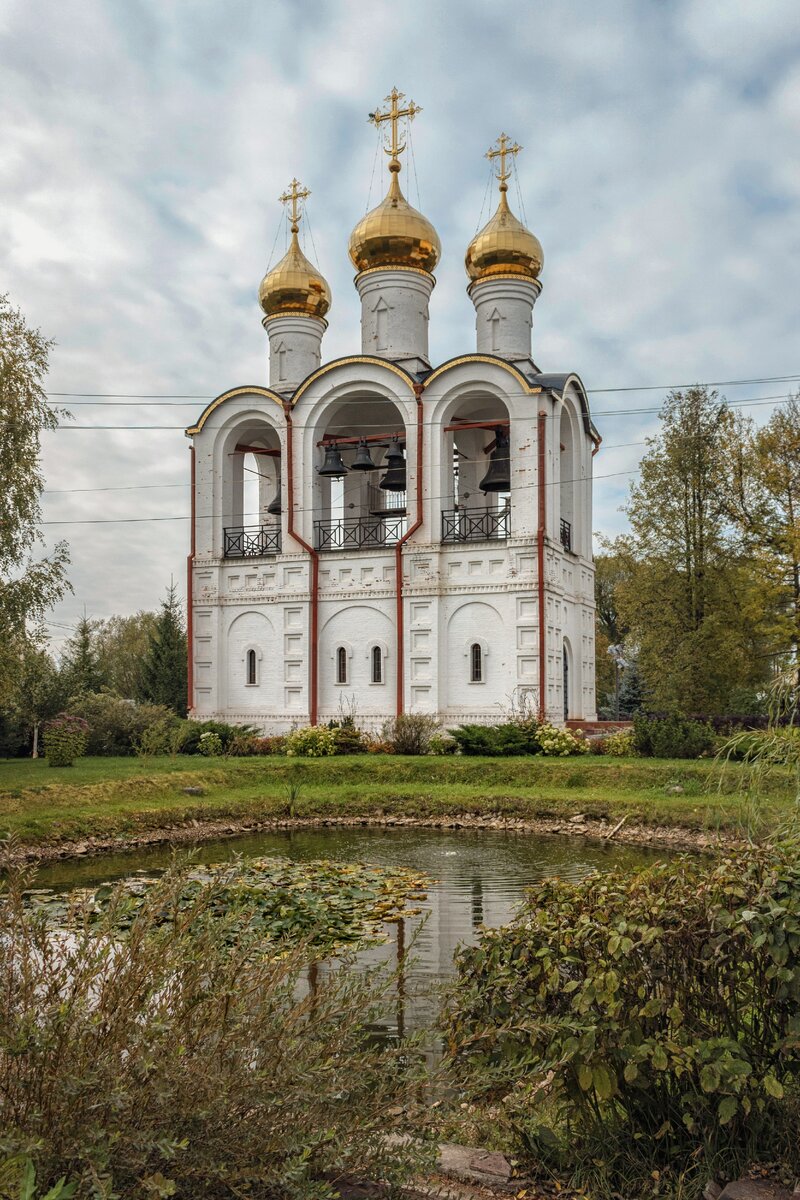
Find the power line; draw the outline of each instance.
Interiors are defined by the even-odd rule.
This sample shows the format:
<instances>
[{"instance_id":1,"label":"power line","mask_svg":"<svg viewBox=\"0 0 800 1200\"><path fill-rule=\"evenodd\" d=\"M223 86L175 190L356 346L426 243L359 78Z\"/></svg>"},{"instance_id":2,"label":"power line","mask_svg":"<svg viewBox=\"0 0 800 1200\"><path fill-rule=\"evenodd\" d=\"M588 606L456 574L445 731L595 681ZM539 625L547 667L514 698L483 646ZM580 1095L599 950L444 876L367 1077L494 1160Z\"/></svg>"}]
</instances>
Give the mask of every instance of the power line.
<instances>
[{"instance_id":1,"label":"power line","mask_svg":"<svg viewBox=\"0 0 800 1200\"><path fill-rule=\"evenodd\" d=\"M41 522L40 526L85 525L129 523L144 523L191 520L191 514L164 517L100 518L48 521ZM637 474L640 468L636 468L590 477L577 477L573 479L546 481L546 487L558 487L570 483L591 483L598 480ZM530 490L539 486L535 483L516 485L512 491ZM195 514L195 521L215 519L216 514ZM295 506L294 513L319 511L314 507ZM446 499L452 498L448 495L425 496L426 501Z\"/></svg>"},{"instance_id":2,"label":"power line","mask_svg":"<svg viewBox=\"0 0 800 1200\"><path fill-rule=\"evenodd\" d=\"M715 381L701 383L697 381L682 384L621 386L585 389L588 394L601 394L646 391L660 391L681 390L693 387L743 386L768 383L800 381L800 373L777 376ZM205 394L159 393L101 393L52 391L45 394L52 397L145 400L163 400L186 401L204 400L209 402L217 397Z\"/></svg>"},{"instance_id":3,"label":"power line","mask_svg":"<svg viewBox=\"0 0 800 1200\"><path fill-rule=\"evenodd\" d=\"M44 431L48 433L67 431L125 431L140 432L185 430L185 425L80 425L60 424L53 430ZM724 407L729 408L760 406L766 404L788 403L789 399L782 393L768 396L724 402ZM604 410L594 411L591 418L642 415L661 412L661 406L656 407L630 408L619 410ZM345 402L349 405L360 403L374 404L383 398L355 398ZM360 429L384 429L387 421L378 423L368 423L359 425ZM423 421L423 426L434 427L438 425L439 421ZM549 420L560 420L560 412L548 416ZM488 416L487 421L491 423L492 418Z\"/></svg>"}]
</instances>

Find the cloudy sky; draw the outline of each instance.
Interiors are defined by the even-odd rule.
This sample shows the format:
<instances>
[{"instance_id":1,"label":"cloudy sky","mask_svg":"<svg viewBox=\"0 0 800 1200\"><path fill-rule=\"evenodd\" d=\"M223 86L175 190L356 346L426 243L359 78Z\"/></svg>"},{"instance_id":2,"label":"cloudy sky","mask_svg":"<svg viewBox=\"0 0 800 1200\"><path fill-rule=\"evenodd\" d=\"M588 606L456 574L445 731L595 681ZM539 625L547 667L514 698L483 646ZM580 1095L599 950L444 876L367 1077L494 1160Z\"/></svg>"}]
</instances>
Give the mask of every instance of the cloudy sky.
<instances>
[{"instance_id":1,"label":"cloudy sky","mask_svg":"<svg viewBox=\"0 0 800 1200\"><path fill-rule=\"evenodd\" d=\"M395 84L424 108L412 131L421 206L440 232L444 252L430 309L433 362L474 348L473 311L465 291L463 255L480 217L488 169L483 153L503 128L525 147L517 166L528 219L545 249L544 290L534 314L534 357L545 371L577 370L588 387L605 444L596 460L595 529L608 534L624 528L623 501L657 405L668 385L800 375L800 3L790 0L366 0L0 0L0 287L55 342L49 389L82 395L65 401L75 419L46 439L46 535L70 541L74 592L52 615L56 638L84 611L98 617L155 606L173 574L182 593L188 538L188 443L181 432L208 399L236 384L266 382L266 343L255 295L281 224L277 197L295 174L313 190L309 208L317 257L334 293L325 357L359 350L358 313L346 247L350 231L366 207L377 141L366 116ZM761 420L792 385L783 382L722 387L731 401L767 400L749 410ZM136 401L88 403L88 393L135 394Z\"/></svg>"}]
</instances>

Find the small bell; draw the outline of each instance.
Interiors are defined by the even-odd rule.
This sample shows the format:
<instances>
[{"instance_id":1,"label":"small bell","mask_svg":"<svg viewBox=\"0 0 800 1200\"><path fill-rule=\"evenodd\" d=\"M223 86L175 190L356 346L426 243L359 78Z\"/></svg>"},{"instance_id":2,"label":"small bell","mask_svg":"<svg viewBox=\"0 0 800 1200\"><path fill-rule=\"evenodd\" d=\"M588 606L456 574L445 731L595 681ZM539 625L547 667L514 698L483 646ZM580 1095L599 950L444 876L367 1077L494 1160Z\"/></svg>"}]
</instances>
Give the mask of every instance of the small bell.
<instances>
[{"instance_id":1,"label":"small bell","mask_svg":"<svg viewBox=\"0 0 800 1200\"><path fill-rule=\"evenodd\" d=\"M406 492L406 460L397 438L392 438L385 457L387 469L379 485L380 490L394 492Z\"/></svg>"},{"instance_id":2,"label":"small bell","mask_svg":"<svg viewBox=\"0 0 800 1200\"><path fill-rule=\"evenodd\" d=\"M510 460L509 435L507 431L498 427L495 431L495 448L490 454L488 471L478 485L484 493L492 492L496 493L510 491Z\"/></svg>"},{"instance_id":3,"label":"small bell","mask_svg":"<svg viewBox=\"0 0 800 1200\"><path fill-rule=\"evenodd\" d=\"M281 480L279 475L277 481L276 493L273 499L267 508L267 514L274 516L280 516L282 512L281 493Z\"/></svg>"},{"instance_id":4,"label":"small bell","mask_svg":"<svg viewBox=\"0 0 800 1200\"><path fill-rule=\"evenodd\" d=\"M366 440L362 439L359 443L356 455L351 466L351 470L366 471L373 471L378 469L377 464L374 463L371 457L369 448Z\"/></svg>"},{"instance_id":5,"label":"small bell","mask_svg":"<svg viewBox=\"0 0 800 1200\"><path fill-rule=\"evenodd\" d=\"M323 464L318 470L318 474L323 477L340 478L344 477L347 473L347 468L343 462L339 448L336 443L328 443L325 447L325 456Z\"/></svg>"}]
</instances>

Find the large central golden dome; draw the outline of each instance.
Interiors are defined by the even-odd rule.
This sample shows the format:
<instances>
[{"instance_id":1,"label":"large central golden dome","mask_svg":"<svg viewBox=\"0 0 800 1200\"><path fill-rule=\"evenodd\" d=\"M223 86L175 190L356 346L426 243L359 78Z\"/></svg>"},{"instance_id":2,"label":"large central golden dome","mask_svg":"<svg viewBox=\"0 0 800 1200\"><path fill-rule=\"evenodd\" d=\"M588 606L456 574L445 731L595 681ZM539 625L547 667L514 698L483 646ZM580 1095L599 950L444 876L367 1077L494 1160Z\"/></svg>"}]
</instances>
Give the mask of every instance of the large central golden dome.
<instances>
[{"instance_id":1,"label":"large central golden dome","mask_svg":"<svg viewBox=\"0 0 800 1200\"><path fill-rule=\"evenodd\" d=\"M416 268L432 273L440 257L441 247L438 235L430 221L408 203L401 191L398 176L401 164L395 159L389 163L391 178L389 190L384 200L361 220L352 232L349 245L349 255L357 271L380 267L397 268Z\"/></svg>"},{"instance_id":2,"label":"large central golden dome","mask_svg":"<svg viewBox=\"0 0 800 1200\"><path fill-rule=\"evenodd\" d=\"M543 250L539 241L509 209L506 184L502 182L500 188L500 201L496 212L485 226L476 235L468 247L465 259L465 266L471 281L498 275L514 274L537 280L543 267Z\"/></svg>"}]
</instances>

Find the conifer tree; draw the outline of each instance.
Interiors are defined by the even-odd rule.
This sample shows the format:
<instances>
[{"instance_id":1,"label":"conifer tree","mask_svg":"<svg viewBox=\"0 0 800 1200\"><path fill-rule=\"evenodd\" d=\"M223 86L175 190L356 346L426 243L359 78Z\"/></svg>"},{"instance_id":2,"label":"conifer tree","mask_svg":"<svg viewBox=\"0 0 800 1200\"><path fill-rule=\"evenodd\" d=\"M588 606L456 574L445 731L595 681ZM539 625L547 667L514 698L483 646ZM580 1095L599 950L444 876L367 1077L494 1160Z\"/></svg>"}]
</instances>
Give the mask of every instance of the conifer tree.
<instances>
[{"instance_id":1,"label":"conifer tree","mask_svg":"<svg viewBox=\"0 0 800 1200\"><path fill-rule=\"evenodd\" d=\"M70 697L99 692L105 683L100 670L95 640L95 636L98 623L91 620L84 614L78 623L72 636L65 644L62 657L61 670L65 692Z\"/></svg>"},{"instance_id":2,"label":"conifer tree","mask_svg":"<svg viewBox=\"0 0 800 1200\"><path fill-rule=\"evenodd\" d=\"M142 694L147 701L169 707L181 717L185 717L187 712L187 640L180 603L177 597L175 586L171 583L150 637L149 649L143 665L142 676Z\"/></svg>"}]
</instances>

